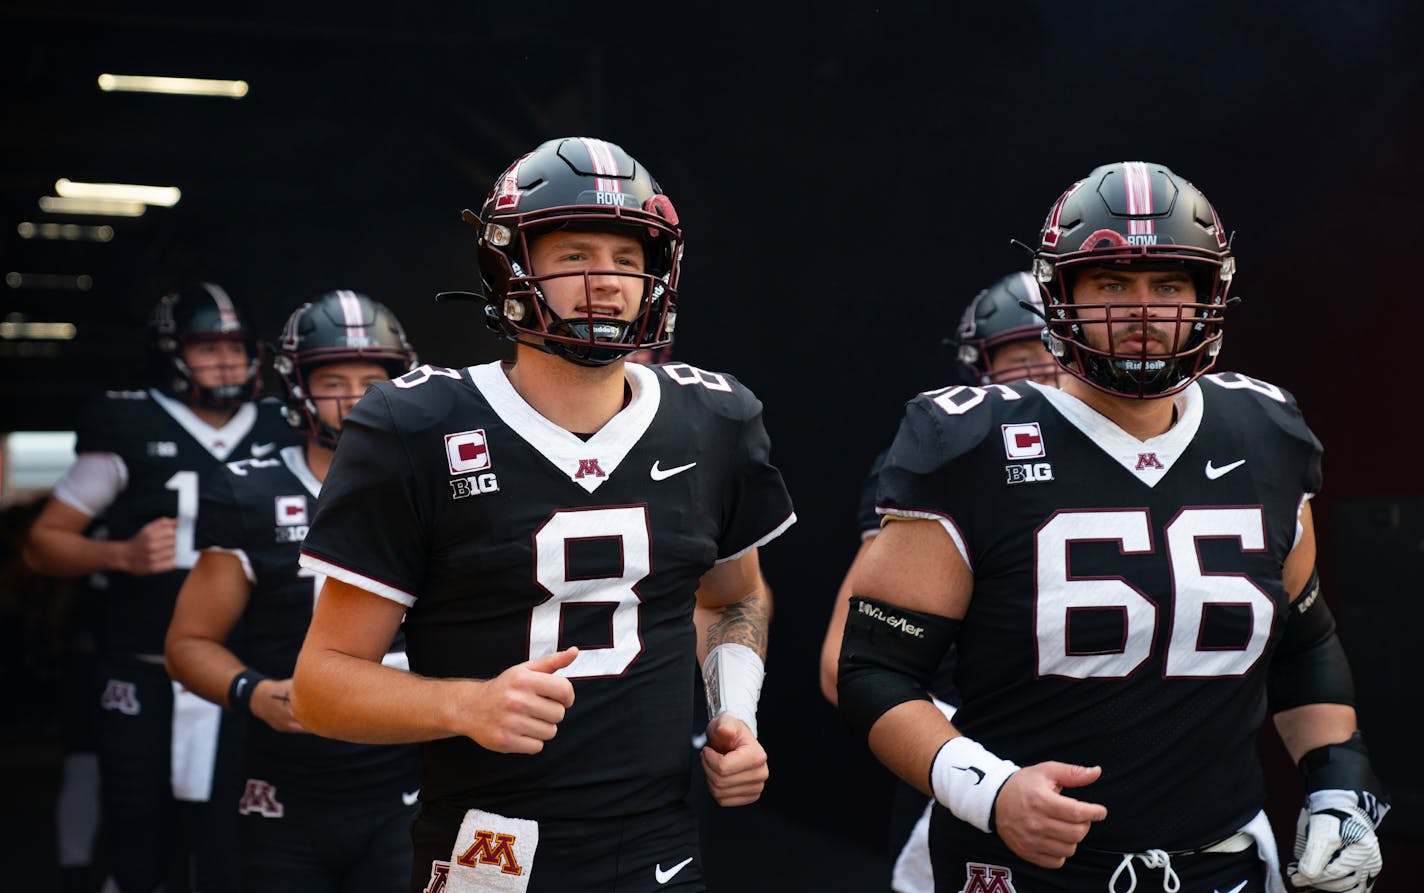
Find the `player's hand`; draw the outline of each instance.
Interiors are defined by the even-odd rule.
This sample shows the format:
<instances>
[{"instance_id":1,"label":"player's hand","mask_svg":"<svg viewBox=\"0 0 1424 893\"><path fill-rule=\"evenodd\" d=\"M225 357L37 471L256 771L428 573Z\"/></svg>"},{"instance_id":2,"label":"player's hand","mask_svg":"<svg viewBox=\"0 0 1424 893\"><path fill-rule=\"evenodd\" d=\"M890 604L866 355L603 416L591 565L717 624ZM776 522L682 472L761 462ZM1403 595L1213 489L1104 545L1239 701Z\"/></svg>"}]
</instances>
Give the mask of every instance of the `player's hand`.
<instances>
[{"instance_id":1,"label":"player's hand","mask_svg":"<svg viewBox=\"0 0 1424 893\"><path fill-rule=\"evenodd\" d=\"M123 544L121 571L134 575L150 575L175 569L177 519L162 517L149 522Z\"/></svg>"},{"instance_id":2,"label":"player's hand","mask_svg":"<svg viewBox=\"0 0 1424 893\"><path fill-rule=\"evenodd\" d=\"M1017 855L1043 868L1060 868L1076 851L1077 845L1087 834L1093 822L1105 819L1108 812L1104 806L1062 795L1062 790L1091 784L1101 776L1101 767L1086 767L1051 761L1032 765L1015 772L1004 782L993 806L994 830Z\"/></svg>"},{"instance_id":3,"label":"player's hand","mask_svg":"<svg viewBox=\"0 0 1424 893\"><path fill-rule=\"evenodd\" d=\"M294 717L290 704L291 679L269 679L260 680L254 688L248 702L250 712L278 732L291 733L303 733L307 731Z\"/></svg>"},{"instance_id":4,"label":"player's hand","mask_svg":"<svg viewBox=\"0 0 1424 893\"><path fill-rule=\"evenodd\" d=\"M750 804L758 799L769 776L767 755L748 725L742 720L725 713L711 721L707 728L707 743L700 754L710 793L720 806L737 806Z\"/></svg>"},{"instance_id":5,"label":"player's hand","mask_svg":"<svg viewBox=\"0 0 1424 893\"><path fill-rule=\"evenodd\" d=\"M574 689L569 679L554 674L574 661L578 653L576 646L511 667L495 678L482 683L479 696L473 706L472 729L467 735L484 747L495 752L533 754L541 752L545 742L554 737L567 709L574 703Z\"/></svg>"},{"instance_id":6,"label":"player's hand","mask_svg":"<svg viewBox=\"0 0 1424 893\"><path fill-rule=\"evenodd\" d=\"M1382 856L1375 830L1379 822L1362 808L1362 798L1355 791L1324 790L1311 793L1299 814L1294 847L1294 860L1288 865L1288 876L1295 887L1340 893L1368 893L1382 869Z\"/></svg>"}]
</instances>

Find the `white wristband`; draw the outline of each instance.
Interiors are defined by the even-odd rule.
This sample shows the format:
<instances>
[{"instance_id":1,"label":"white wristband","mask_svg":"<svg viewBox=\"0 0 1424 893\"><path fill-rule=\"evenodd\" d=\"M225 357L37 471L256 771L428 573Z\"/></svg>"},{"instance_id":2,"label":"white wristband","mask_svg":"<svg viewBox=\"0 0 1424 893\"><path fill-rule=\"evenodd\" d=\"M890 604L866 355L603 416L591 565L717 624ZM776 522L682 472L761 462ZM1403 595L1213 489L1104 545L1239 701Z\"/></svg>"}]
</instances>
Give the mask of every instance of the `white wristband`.
<instances>
[{"instance_id":1,"label":"white wristband","mask_svg":"<svg viewBox=\"0 0 1424 893\"><path fill-rule=\"evenodd\" d=\"M744 721L755 736L757 732L756 712L765 671L762 659L748 646L732 643L724 643L710 650L703 664L702 669L708 709L709 721L725 713Z\"/></svg>"},{"instance_id":2,"label":"white wristband","mask_svg":"<svg viewBox=\"0 0 1424 893\"><path fill-rule=\"evenodd\" d=\"M957 817L984 832L990 832L993 806L999 790L1008 778L1020 768L1017 764L997 757L971 738L959 736L947 741L936 755L930 770L930 783L936 800Z\"/></svg>"}]
</instances>

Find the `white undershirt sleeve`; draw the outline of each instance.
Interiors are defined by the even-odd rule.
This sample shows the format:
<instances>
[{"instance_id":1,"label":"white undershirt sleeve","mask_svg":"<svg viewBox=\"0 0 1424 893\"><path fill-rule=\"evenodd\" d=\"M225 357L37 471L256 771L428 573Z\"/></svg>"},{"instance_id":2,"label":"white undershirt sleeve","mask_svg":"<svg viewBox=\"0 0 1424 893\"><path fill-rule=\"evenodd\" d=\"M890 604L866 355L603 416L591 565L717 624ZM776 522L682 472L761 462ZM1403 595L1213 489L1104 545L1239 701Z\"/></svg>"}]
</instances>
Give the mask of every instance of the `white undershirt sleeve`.
<instances>
[{"instance_id":1,"label":"white undershirt sleeve","mask_svg":"<svg viewBox=\"0 0 1424 893\"><path fill-rule=\"evenodd\" d=\"M54 497L93 518L101 515L127 486L128 474L125 462L118 454L106 452L87 452L79 455L54 488Z\"/></svg>"}]
</instances>

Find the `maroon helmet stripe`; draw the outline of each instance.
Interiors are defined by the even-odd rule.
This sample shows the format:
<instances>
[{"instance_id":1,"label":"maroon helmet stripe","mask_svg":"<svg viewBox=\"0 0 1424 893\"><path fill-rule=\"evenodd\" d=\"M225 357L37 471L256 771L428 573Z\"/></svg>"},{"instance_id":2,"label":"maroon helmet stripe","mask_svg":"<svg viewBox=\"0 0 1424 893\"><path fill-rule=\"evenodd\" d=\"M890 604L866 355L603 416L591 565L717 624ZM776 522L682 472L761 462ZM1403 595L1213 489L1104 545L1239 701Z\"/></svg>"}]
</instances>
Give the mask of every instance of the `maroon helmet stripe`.
<instances>
[{"instance_id":1,"label":"maroon helmet stripe","mask_svg":"<svg viewBox=\"0 0 1424 893\"><path fill-rule=\"evenodd\" d=\"M342 310L347 338L365 338L366 334L362 309L360 302L354 292L347 290L339 290L337 293Z\"/></svg>"},{"instance_id":2,"label":"maroon helmet stripe","mask_svg":"<svg viewBox=\"0 0 1424 893\"><path fill-rule=\"evenodd\" d=\"M1154 214L1151 177L1146 165L1141 162L1126 162L1124 166L1124 176L1126 188L1128 214L1136 216ZM1143 220L1134 219L1129 221L1128 234L1154 233L1156 224L1151 218Z\"/></svg>"},{"instance_id":3,"label":"maroon helmet stripe","mask_svg":"<svg viewBox=\"0 0 1424 893\"><path fill-rule=\"evenodd\" d=\"M598 191L621 192L621 186L616 178L618 174L617 163L606 143L601 140L590 138L580 138L589 154L591 164L597 176L595 186Z\"/></svg>"},{"instance_id":4,"label":"maroon helmet stripe","mask_svg":"<svg viewBox=\"0 0 1424 893\"><path fill-rule=\"evenodd\" d=\"M204 283L204 288L214 300L219 312L222 330L226 331L230 328L239 328L240 322L234 304L224 289L213 283Z\"/></svg>"}]
</instances>

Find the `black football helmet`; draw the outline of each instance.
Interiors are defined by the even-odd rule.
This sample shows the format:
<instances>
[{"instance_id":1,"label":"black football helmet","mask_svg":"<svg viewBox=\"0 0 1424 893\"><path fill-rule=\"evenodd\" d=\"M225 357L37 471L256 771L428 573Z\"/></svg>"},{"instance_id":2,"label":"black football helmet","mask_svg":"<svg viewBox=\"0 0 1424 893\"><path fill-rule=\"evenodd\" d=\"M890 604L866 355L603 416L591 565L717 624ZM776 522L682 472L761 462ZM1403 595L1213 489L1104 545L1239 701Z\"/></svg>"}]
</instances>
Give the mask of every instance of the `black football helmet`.
<instances>
[{"instance_id":1,"label":"black football helmet","mask_svg":"<svg viewBox=\"0 0 1424 893\"><path fill-rule=\"evenodd\" d=\"M211 282L199 282L186 285L163 296L150 317L148 328L150 351L161 388L185 402L206 408L222 410L233 409L256 397L261 385L259 377L260 357L256 340L244 317L224 289ZM247 347L248 365L242 384L205 388L197 385L182 353L185 345L216 340L238 340Z\"/></svg>"},{"instance_id":2,"label":"black football helmet","mask_svg":"<svg viewBox=\"0 0 1424 893\"><path fill-rule=\"evenodd\" d=\"M477 215L466 209L463 217L478 230L477 249L487 326L504 337L585 366L603 366L639 349L659 349L669 344L675 327L677 290L684 243L675 208L649 172L619 146L595 138L570 137L550 140L518 160L499 177ZM535 276L530 263L530 239L556 229L610 231L632 235L643 242L646 258L645 272L589 271L627 276L636 274L645 281L642 307L631 322L590 313L571 319L560 318L547 304L541 284L554 276ZM587 290L589 273L559 274L584 276Z\"/></svg>"},{"instance_id":3,"label":"black football helmet","mask_svg":"<svg viewBox=\"0 0 1424 893\"><path fill-rule=\"evenodd\" d=\"M957 355L966 382L972 385L995 384L1004 379L1015 380L1026 378L1037 380L1056 379L1060 366L1054 361L1015 367L1011 374L993 373L990 368L993 350L1006 344L1026 340L1039 341L1046 323L1041 288L1030 273L1020 272L1004 276L973 298L962 315L956 334ZM1036 309L1025 309L1024 303Z\"/></svg>"},{"instance_id":4,"label":"black football helmet","mask_svg":"<svg viewBox=\"0 0 1424 893\"><path fill-rule=\"evenodd\" d=\"M361 361L378 363L393 378L412 370L417 364L417 356L397 318L387 307L364 294L348 290L336 290L298 307L288 318L277 346L274 367L283 382L285 393L284 413L289 423L306 437L325 447L334 449L341 431L320 421L315 402L308 391L307 382L312 371L321 366L338 362Z\"/></svg>"},{"instance_id":5,"label":"black football helmet","mask_svg":"<svg viewBox=\"0 0 1424 893\"><path fill-rule=\"evenodd\" d=\"M1223 317L1235 268L1228 237L1213 207L1198 189L1163 165L1141 162L1121 162L1101 166L1066 191L1051 208L1044 225L1033 268L1047 299L1048 315L1044 343L1068 372L1105 393L1132 398L1156 398L1178 392L1213 367L1222 343ZM1164 353L1148 353L1146 338L1140 351L1117 351L1114 331L1141 330L1145 305L1135 302L1105 305L1105 319L1084 320L1072 303L1073 276L1088 267L1120 267L1126 270L1183 268L1195 284L1196 300L1153 305L1152 324L1160 331L1173 330ZM1092 348L1084 334L1087 325L1106 325L1108 347Z\"/></svg>"}]
</instances>

